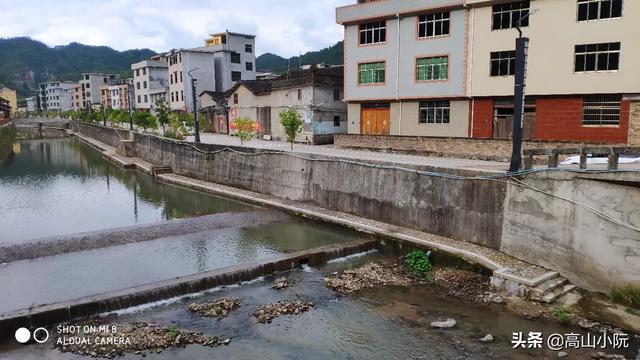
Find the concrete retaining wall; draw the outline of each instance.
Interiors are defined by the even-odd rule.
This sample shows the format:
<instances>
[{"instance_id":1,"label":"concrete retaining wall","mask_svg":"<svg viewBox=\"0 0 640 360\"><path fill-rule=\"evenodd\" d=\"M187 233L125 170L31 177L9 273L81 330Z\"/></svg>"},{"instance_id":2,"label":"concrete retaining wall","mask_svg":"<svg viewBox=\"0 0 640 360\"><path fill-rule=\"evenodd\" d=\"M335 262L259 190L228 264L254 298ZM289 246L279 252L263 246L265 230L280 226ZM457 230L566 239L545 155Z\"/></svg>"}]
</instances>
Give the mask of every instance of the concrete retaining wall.
<instances>
[{"instance_id":1,"label":"concrete retaining wall","mask_svg":"<svg viewBox=\"0 0 640 360\"><path fill-rule=\"evenodd\" d=\"M607 291L616 285L640 281L640 233L603 219L566 200L516 186L504 181L474 180L454 180L442 177L424 176L402 170L363 166L326 157L302 154L298 157L276 152L259 155L244 155L211 145L198 145L199 151L192 145L135 133L135 146L138 157L158 165L171 166L176 174L303 202L376 220L488 246L529 262L556 270L573 282L591 290ZM585 175L565 174L529 176L524 180L550 193L585 203L630 224L640 225L640 190L637 179L622 185L616 185L595 179L584 180ZM119 136L115 131L94 125L80 126L80 131L87 136L97 132L112 144ZM459 170L436 169L440 172L462 174ZM235 148L250 153L257 150L246 148ZM89 127L99 127L101 131L94 131Z\"/></svg>"},{"instance_id":2,"label":"concrete retaining wall","mask_svg":"<svg viewBox=\"0 0 640 360\"><path fill-rule=\"evenodd\" d=\"M120 144L120 140L125 140L129 139L130 135L129 130L117 129L95 125L78 122L73 126L76 128L83 134L89 136L93 138L109 145L117 148Z\"/></svg>"},{"instance_id":3,"label":"concrete retaining wall","mask_svg":"<svg viewBox=\"0 0 640 360\"><path fill-rule=\"evenodd\" d=\"M595 214L582 206L532 190L510 185L505 196L505 213L500 250L526 261L555 270L569 278L574 284L588 289L607 292L614 286L621 286L627 283L640 284L640 233L627 227L617 225ZM537 176L526 179L526 183L556 196L568 198L601 211L627 224L640 228L640 190L637 183L617 184L589 179Z\"/></svg>"}]
</instances>

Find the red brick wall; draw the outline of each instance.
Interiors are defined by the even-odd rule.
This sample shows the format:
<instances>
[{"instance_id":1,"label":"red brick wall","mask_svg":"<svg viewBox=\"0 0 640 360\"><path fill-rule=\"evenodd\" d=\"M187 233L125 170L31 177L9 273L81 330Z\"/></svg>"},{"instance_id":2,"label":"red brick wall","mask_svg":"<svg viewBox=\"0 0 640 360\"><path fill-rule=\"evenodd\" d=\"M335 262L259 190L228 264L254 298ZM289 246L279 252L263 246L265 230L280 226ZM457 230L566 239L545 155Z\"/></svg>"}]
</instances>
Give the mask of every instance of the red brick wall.
<instances>
[{"instance_id":1,"label":"red brick wall","mask_svg":"<svg viewBox=\"0 0 640 360\"><path fill-rule=\"evenodd\" d=\"M491 139L493 136L493 108L494 104L493 99L476 99L469 102L471 108L470 112L470 127L469 125L470 132L469 136L473 138L480 138Z\"/></svg>"},{"instance_id":2,"label":"red brick wall","mask_svg":"<svg viewBox=\"0 0 640 360\"><path fill-rule=\"evenodd\" d=\"M547 98L538 98L536 102L536 116L535 139L549 141L579 141L603 143L627 143L629 121L630 107L629 101L623 101L622 106L620 126L616 127L586 127L582 126L582 97L551 97Z\"/></svg>"}]
</instances>

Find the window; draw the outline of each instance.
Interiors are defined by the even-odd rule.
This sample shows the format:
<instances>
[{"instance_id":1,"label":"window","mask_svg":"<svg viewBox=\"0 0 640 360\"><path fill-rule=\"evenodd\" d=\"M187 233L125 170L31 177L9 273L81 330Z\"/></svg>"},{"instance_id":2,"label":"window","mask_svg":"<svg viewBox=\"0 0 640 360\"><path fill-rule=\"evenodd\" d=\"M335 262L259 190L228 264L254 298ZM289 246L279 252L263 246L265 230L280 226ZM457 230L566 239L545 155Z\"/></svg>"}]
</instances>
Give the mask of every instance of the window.
<instances>
[{"instance_id":1,"label":"window","mask_svg":"<svg viewBox=\"0 0 640 360\"><path fill-rule=\"evenodd\" d=\"M253 48L252 44L245 44L245 52L247 53L251 53L253 52Z\"/></svg>"},{"instance_id":2,"label":"window","mask_svg":"<svg viewBox=\"0 0 640 360\"><path fill-rule=\"evenodd\" d=\"M359 84L379 84L385 82L385 62L375 62L373 63L364 63L358 65L359 79Z\"/></svg>"},{"instance_id":3,"label":"window","mask_svg":"<svg viewBox=\"0 0 640 360\"><path fill-rule=\"evenodd\" d=\"M419 124L448 124L450 121L450 101L426 101L420 102L419 117Z\"/></svg>"},{"instance_id":4,"label":"window","mask_svg":"<svg viewBox=\"0 0 640 360\"><path fill-rule=\"evenodd\" d=\"M586 72L609 71L619 70L620 52L621 44L619 43L607 43L580 45L575 45L575 72Z\"/></svg>"},{"instance_id":5,"label":"window","mask_svg":"<svg viewBox=\"0 0 640 360\"><path fill-rule=\"evenodd\" d=\"M251 62L246 62L245 67L246 65L246 70L249 71L253 71L253 63Z\"/></svg>"},{"instance_id":6,"label":"window","mask_svg":"<svg viewBox=\"0 0 640 360\"><path fill-rule=\"evenodd\" d=\"M297 96L298 100L302 100L302 91L303 90L299 89L297 91Z\"/></svg>"},{"instance_id":7,"label":"window","mask_svg":"<svg viewBox=\"0 0 640 360\"><path fill-rule=\"evenodd\" d=\"M334 126L335 127L339 127L341 126L340 121L340 116L334 116L333 120Z\"/></svg>"},{"instance_id":8,"label":"window","mask_svg":"<svg viewBox=\"0 0 640 360\"><path fill-rule=\"evenodd\" d=\"M239 102L239 95L236 93L234 93L233 98L233 102L234 104L238 104Z\"/></svg>"},{"instance_id":9,"label":"window","mask_svg":"<svg viewBox=\"0 0 640 360\"><path fill-rule=\"evenodd\" d=\"M137 82L136 85L136 87L138 90L141 89L140 82Z\"/></svg>"},{"instance_id":10,"label":"window","mask_svg":"<svg viewBox=\"0 0 640 360\"><path fill-rule=\"evenodd\" d=\"M181 101L184 101L184 95L182 89L180 92L181 97Z\"/></svg>"},{"instance_id":11,"label":"window","mask_svg":"<svg viewBox=\"0 0 640 360\"><path fill-rule=\"evenodd\" d=\"M530 5L530 1L521 1L503 4L495 5L492 6L493 19L492 30L515 28L518 22L521 18L529 13ZM521 21L520 27L525 27L529 25L529 17L525 17Z\"/></svg>"},{"instance_id":12,"label":"window","mask_svg":"<svg viewBox=\"0 0 640 360\"><path fill-rule=\"evenodd\" d=\"M382 21L380 22L376 22L359 25L360 43L362 45L371 44L382 43L386 41L386 22Z\"/></svg>"},{"instance_id":13,"label":"window","mask_svg":"<svg viewBox=\"0 0 640 360\"><path fill-rule=\"evenodd\" d=\"M231 55L231 63L240 64L241 62L241 58L240 53L232 52Z\"/></svg>"},{"instance_id":14,"label":"window","mask_svg":"<svg viewBox=\"0 0 640 360\"><path fill-rule=\"evenodd\" d=\"M241 72L234 71L231 73L232 81L240 81L241 79Z\"/></svg>"},{"instance_id":15,"label":"window","mask_svg":"<svg viewBox=\"0 0 640 360\"><path fill-rule=\"evenodd\" d=\"M171 92L171 101L174 102L174 94L175 93Z\"/></svg>"},{"instance_id":16,"label":"window","mask_svg":"<svg viewBox=\"0 0 640 360\"><path fill-rule=\"evenodd\" d=\"M183 80L183 71L180 71L180 81L182 84Z\"/></svg>"},{"instance_id":17,"label":"window","mask_svg":"<svg viewBox=\"0 0 640 360\"><path fill-rule=\"evenodd\" d=\"M444 12L442 13L436 13L419 16L418 21L418 36L422 38L439 36L448 35L450 32L450 12Z\"/></svg>"},{"instance_id":18,"label":"window","mask_svg":"<svg viewBox=\"0 0 640 360\"><path fill-rule=\"evenodd\" d=\"M143 88L146 89L147 89L147 83L146 79L143 83Z\"/></svg>"},{"instance_id":19,"label":"window","mask_svg":"<svg viewBox=\"0 0 640 360\"><path fill-rule=\"evenodd\" d=\"M137 101L138 103L142 103L141 99L141 95L138 95L137 97Z\"/></svg>"},{"instance_id":20,"label":"window","mask_svg":"<svg viewBox=\"0 0 640 360\"><path fill-rule=\"evenodd\" d=\"M170 74L170 83L173 84L174 82L173 78L173 74Z\"/></svg>"},{"instance_id":21,"label":"window","mask_svg":"<svg viewBox=\"0 0 640 360\"><path fill-rule=\"evenodd\" d=\"M584 21L613 18L618 18L622 16L622 0L578 0L578 10L577 17L578 21Z\"/></svg>"},{"instance_id":22,"label":"window","mask_svg":"<svg viewBox=\"0 0 640 360\"><path fill-rule=\"evenodd\" d=\"M144 103L148 103L148 95L144 95Z\"/></svg>"},{"instance_id":23,"label":"window","mask_svg":"<svg viewBox=\"0 0 640 360\"><path fill-rule=\"evenodd\" d=\"M136 77L140 76L140 69L136 69Z\"/></svg>"},{"instance_id":24,"label":"window","mask_svg":"<svg viewBox=\"0 0 640 360\"><path fill-rule=\"evenodd\" d=\"M448 79L448 56L441 56L439 57L418 58L416 61L416 80L421 81L440 80L444 80Z\"/></svg>"},{"instance_id":25,"label":"window","mask_svg":"<svg viewBox=\"0 0 640 360\"><path fill-rule=\"evenodd\" d=\"M147 71L147 69L145 68L143 68L143 75L146 75Z\"/></svg>"},{"instance_id":26,"label":"window","mask_svg":"<svg viewBox=\"0 0 640 360\"><path fill-rule=\"evenodd\" d=\"M85 87L87 89L91 88L90 87L90 83L87 83Z\"/></svg>"},{"instance_id":27,"label":"window","mask_svg":"<svg viewBox=\"0 0 640 360\"><path fill-rule=\"evenodd\" d=\"M620 125L621 101L621 96L598 96L596 97L587 97L583 98L582 113L582 121L583 125Z\"/></svg>"},{"instance_id":28,"label":"window","mask_svg":"<svg viewBox=\"0 0 640 360\"><path fill-rule=\"evenodd\" d=\"M515 74L515 50L513 51L505 51L491 52L491 68L490 72L491 76L509 76Z\"/></svg>"},{"instance_id":29,"label":"window","mask_svg":"<svg viewBox=\"0 0 640 360\"><path fill-rule=\"evenodd\" d=\"M340 101L341 99L340 93L340 89L334 89L333 92L333 97L334 101Z\"/></svg>"}]
</instances>

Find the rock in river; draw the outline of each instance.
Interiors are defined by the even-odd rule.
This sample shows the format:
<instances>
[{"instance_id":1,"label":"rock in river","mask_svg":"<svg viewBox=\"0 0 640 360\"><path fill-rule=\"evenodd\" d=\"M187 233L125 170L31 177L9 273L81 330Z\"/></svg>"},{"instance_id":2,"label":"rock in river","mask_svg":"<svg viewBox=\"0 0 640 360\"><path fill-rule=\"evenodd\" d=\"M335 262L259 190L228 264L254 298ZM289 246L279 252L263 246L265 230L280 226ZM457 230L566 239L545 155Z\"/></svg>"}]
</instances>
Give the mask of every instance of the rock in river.
<instances>
[{"instance_id":1,"label":"rock in river","mask_svg":"<svg viewBox=\"0 0 640 360\"><path fill-rule=\"evenodd\" d=\"M436 328L451 328L455 326L457 322L456 321L455 319L450 318L445 321L441 321L431 322L431 327Z\"/></svg>"}]
</instances>

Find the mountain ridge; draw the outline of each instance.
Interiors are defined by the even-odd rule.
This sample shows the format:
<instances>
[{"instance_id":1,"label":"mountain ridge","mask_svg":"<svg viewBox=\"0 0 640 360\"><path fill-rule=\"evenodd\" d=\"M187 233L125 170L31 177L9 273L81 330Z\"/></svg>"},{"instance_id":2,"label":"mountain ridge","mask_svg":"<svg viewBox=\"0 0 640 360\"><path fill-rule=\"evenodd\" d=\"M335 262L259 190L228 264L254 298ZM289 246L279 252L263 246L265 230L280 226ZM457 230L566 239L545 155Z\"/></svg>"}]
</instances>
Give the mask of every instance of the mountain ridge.
<instances>
[{"instance_id":1,"label":"mountain ridge","mask_svg":"<svg viewBox=\"0 0 640 360\"><path fill-rule=\"evenodd\" d=\"M51 47L39 41L26 37L16 37L14 38L0 38L0 83L10 88L17 90L19 98L23 99L32 95L37 88L39 83L50 81L78 81L82 73L94 72L115 73L124 78L133 76L130 69L131 64L146 59L158 53L150 49L135 49L119 51L106 46L97 46L85 45L77 42ZM302 62L299 56L287 58L271 53L265 53L256 58L256 70L266 72L283 73L300 65L319 64L338 65L343 63L343 44L341 40L334 45L321 50L308 52L302 55Z\"/></svg>"}]
</instances>

